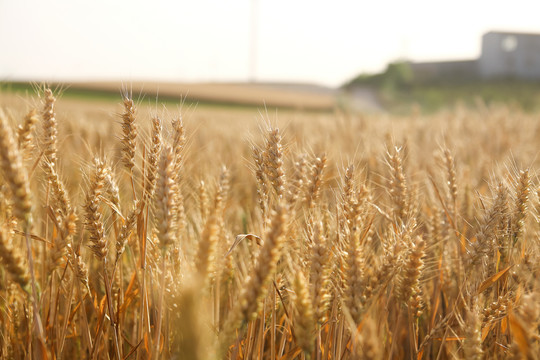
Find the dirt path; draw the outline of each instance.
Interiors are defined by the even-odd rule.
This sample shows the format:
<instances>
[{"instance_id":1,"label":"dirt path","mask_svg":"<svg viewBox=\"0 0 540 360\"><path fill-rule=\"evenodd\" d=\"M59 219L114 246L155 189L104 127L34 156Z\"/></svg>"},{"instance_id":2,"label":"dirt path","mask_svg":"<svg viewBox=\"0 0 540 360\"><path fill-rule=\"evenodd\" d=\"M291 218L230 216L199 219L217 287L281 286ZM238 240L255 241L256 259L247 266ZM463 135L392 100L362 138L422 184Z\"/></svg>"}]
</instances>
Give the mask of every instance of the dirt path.
<instances>
[{"instance_id":1,"label":"dirt path","mask_svg":"<svg viewBox=\"0 0 540 360\"><path fill-rule=\"evenodd\" d=\"M356 112L384 112L385 110L378 98L376 93L373 89L366 87L358 87L345 92L345 91L340 94L340 98L344 106Z\"/></svg>"}]
</instances>

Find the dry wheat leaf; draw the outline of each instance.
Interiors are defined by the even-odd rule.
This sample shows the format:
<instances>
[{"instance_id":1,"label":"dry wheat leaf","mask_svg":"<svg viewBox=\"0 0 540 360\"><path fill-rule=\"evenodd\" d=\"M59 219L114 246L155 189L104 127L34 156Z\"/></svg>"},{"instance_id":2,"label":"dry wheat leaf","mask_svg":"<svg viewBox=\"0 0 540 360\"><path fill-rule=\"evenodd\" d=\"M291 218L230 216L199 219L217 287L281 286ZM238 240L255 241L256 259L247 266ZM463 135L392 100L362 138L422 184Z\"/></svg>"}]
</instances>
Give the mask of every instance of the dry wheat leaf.
<instances>
[{"instance_id":1,"label":"dry wheat leaf","mask_svg":"<svg viewBox=\"0 0 540 360\"><path fill-rule=\"evenodd\" d=\"M529 340L527 336L527 331L523 327L521 323L513 315L509 315L509 322L515 341L519 347L520 351L523 355L530 355L530 345Z\"/></svg>"},{"instance_id":2,"label":"dry wheat leaf","mask_svg":"<svg viewBox=\"0 0 540 360\"><path fill-rule=\"evenodd\" d=\"M252 241L256 241L257 245L261 246L262 242L262 241L260 237L256 235L252 234L241 234L237 235L233 244L231 247L225 255L225 257L229 255L236 247L239 243L245 239L251 240Z\"/></svg>"},{"instance_id":3,"label":"dry wheat leaf","mask_svg":"<svg viewBox=\"0 0 540 360\"><path fill-rule=\"evenodd\" d=\"M511 265L506 268L495 274L484 281L483 281L478 290L477 294L483 293L482 292L492 285L500 278L508 272L508 270L513 266Z\"/></svg>"}]
</instances>

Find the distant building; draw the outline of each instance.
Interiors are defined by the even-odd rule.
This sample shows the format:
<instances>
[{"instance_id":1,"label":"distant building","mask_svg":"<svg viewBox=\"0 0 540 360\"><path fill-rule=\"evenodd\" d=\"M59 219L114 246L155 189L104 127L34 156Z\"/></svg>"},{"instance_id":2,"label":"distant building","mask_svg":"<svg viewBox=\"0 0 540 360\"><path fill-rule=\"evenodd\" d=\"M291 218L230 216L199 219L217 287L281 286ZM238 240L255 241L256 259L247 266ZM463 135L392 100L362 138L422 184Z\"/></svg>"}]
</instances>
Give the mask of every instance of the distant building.
<instances>
[{"instance_id":1,"label":"distant building","mask_svg":"<svg viewBox=\"0 0 540 360\"><path fill-rule=\"evenodd\" d=\"M540 79L540 34L511 33L507 32L489 32L482 37L482 52L478 61L478 65L480 74L483 78L501 78L534 79Z\"/></svg>"},{"instance_id":2,"label":"distant building","mask_svg":"<svg viewBox=\"0 0 540 360\"><path fill-rule=\"evenodd\" d=\"M540 80L540 34L535 34L508 32L499 32L491 31L482 36L482 48L480 58L475 60L446 61L432 62L410 62L409 64L416 79L421 80L429 80L455 78L500 79Z\"/></svg>"}]
</instances>

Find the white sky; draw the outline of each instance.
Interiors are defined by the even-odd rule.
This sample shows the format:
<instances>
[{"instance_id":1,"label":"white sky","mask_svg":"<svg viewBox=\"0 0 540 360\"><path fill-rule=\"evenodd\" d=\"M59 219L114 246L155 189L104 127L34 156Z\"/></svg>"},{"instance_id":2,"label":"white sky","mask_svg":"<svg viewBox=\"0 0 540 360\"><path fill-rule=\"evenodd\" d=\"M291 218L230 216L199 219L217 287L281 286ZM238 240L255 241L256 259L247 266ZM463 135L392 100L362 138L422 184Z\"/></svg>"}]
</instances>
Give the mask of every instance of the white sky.
<instances>
[{"instance_id":1,"label":"white sky","mask_svg":"<svg viewBox=\"0 0 540 360\"><path fill-rule=\"evenodd\" d=\"M255 75L259 81L298 81L338 85L360 73L382 71L388 62L401 58L420 61L431 60L476 58L480 53L480 35L490 30L540 32L540 0L456 0L450 1L422 0L323 1L313 0L203 0L196 1L136 0L0 0L0 81L19 80L97 80L245 81L250 78L250 42L252 3L257 2L256 60Z\"/></svg>"}]
</instances>

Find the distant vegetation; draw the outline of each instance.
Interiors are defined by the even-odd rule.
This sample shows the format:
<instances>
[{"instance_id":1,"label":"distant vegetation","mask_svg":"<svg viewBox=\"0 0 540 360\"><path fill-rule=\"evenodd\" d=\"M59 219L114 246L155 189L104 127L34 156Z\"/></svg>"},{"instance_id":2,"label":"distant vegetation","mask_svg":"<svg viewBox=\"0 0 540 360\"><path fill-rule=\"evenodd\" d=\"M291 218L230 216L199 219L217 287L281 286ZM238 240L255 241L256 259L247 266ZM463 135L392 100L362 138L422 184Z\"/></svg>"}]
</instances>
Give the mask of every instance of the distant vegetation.
<instances>
[{"instance_id":1,"label":"distant vegetation","mask_svg":"<svg viewBox=\"0 0 540 360\"><path fill-rule=\"evenodd\" d=\"M388 65L384 72L377 74L361 74L343 85L343 89L352 90L356 87L368 87L375 90L382 105L389 110L396 112L408 111L412 107L419 106L422 110L430 112L460 104L468 106L476 106L479 102L487 105L498 104L509 104L528 112L540 110L540 82L527 82L515 80L484 80L458 77L423 80L417 78L407 62L396 62Z\"/></svg>"}]
</instances>

